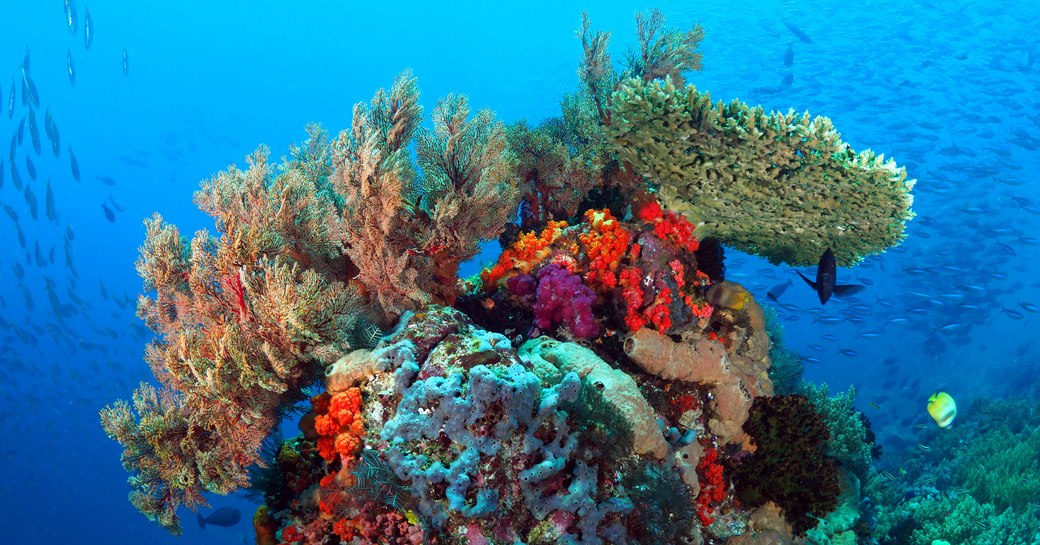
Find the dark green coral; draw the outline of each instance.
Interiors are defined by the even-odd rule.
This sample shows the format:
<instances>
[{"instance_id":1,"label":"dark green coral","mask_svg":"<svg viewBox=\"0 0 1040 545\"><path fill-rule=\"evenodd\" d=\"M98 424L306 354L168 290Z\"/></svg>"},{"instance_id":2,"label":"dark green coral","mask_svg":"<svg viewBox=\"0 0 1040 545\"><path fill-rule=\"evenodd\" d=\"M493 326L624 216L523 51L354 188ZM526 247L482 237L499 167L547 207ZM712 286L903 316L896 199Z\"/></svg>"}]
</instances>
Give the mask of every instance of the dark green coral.
<instances>
[{"instance_id":1,"label":"dark green coral","mask_svg":"<svg viewBox=\"0 0 1040 545\"><path fill-rule=\"evenodd\" d=\"M743 427L756 445L755 453L741 462L730 462L728 472L732 479L738 497L747 507L758 507L771 500L782 509L785 517L792 525L795 535L802 535L817 524L817 518L822 518L835 509L840 492L836 467L833 461L824 456L824 445L831 435L819 413L806 397L798 395L759 397L754 400L748 420Z\"/></svg>"}]
</instances>

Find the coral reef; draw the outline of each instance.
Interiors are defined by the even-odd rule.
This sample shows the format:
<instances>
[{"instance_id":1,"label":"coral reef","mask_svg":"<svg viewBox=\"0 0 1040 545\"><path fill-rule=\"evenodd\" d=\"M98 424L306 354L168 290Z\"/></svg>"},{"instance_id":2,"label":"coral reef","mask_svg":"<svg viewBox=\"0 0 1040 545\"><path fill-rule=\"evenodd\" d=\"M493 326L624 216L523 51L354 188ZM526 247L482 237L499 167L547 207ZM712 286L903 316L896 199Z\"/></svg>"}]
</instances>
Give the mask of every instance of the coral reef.
<instances>
[{"instance_id":1,"label":"coral reef","mask_svg":"<svg viewBox=\"0 0 1040 545\"><path fill-rule=\"evenodd\" d=\"M1035 399L990 400L981 398L974 402L955 426L945 430L932 429L921 440L924 447L912 450L898 477L885 472L874 473L866 483L866 492L877 510L877 524L874 532L880 545L941 540L962 545L981 545L987 543L1013 543L1036 544L1040 535L1040 520L1036 499L1040 493L1040 471L1037 466L1040 455L1040 406Z\"/></svg>"},{"instance_id":2,"label":"coral reef","mask_svg":"<svg viewBox=\"0 0 1040 545\"><path fill-rule=\"evenodd\" d=\"M824 450L826 455L838 461L860 479L865 479L876 449L866 416L854 408L855 389L851 388L846 392L832 397L828 397L829 389L826 384L817 386L803 381L800 391L819 412L830 433L830 437L825 441Z\"/></svg>"},{"instance_id":3,"label":"coral reef","mask_svg":"<svg viewBox=\"0 0 1040 545\"><path fill-rule=\"evenodd\" d=\"M176 509L204 505L204 492L227 494L252 485L265 499L253 520L258 543L529 544L537 545L787 543L822 521L812 540L845 543L867 522L856 475L869 477L869 429L846 397L810 391L822 415L804 397L787 395L801 371L797 357L784 349L778 330L745 287L725 279L725 244L800 265L830 244L846 264L898 241L910 212L906 173L872 154L849 152L826 119L772 115L739 103L717 105L691 87L681 90L686 71L699 69L702 28L668 29L657 10L637 16L637 45L618 70L610 60L607 36L582 19L581 89L563 98L560 116L531 127L523 122L505 128L490 111L472 112L465 97L450 94L438 103L425 130L416 79L407 72L354 109L350 128L333 140L316 124L280 165L270 164L264 147L249 157L246 171L231 167L202 185L195 202L215 219L216 235L200 231L190 243L157 215L149 222L137 267L150 294L139 299L139 314L158 336L145 355L161 386L141 385L130 403L120 400L100 412L105 432L121 444L135 507L173 533L181 531ZM458 279L459 266L495 238L503 247L495 262L470 279ZM265 439L309 400L297 437ZM978 489L979 496L996 503L997 490ZM1025 485L1013 489L1016 499L1034 490Z\"/></svg>"}]
</instances>

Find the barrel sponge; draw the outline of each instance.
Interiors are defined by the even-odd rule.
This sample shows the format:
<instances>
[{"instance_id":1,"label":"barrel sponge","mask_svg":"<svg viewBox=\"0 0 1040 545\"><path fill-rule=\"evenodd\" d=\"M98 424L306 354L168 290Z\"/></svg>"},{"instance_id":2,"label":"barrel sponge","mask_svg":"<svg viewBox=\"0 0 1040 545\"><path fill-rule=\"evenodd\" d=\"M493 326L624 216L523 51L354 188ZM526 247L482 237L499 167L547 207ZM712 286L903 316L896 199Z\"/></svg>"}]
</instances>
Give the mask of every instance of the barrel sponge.
<instances>
[{"instance_id":1,"label":"barrel sponge","mask_svg":"<svg viewBox=\"0 0 1040 545\"><path fill-rule=\"evenodd\" d=\"M608 141L621 160L631 164L635 172L654 186L662 203L696 222L698 237L713 236L728 245L766 258L771 262L802 266L815 264L826 248L831 247L839 265L849 266L899 243L905 237L905 223L913 217L911 189L916 181L907 179L905 169L869 150L856 153L843 141L828 118L804 114L769 112L738 101L713 103L708 93L699 92L692 84L678 89L669 79L644 82L638 78L624 81L614 95Z\"/></svg>"},{"instance_id":2,"label":"barrel sponge","mask_svg":"<svg viewBox=\"0 0 1040 545\"><path fill-rule=\"evenodd\" d=\"M587 382L602 386L601 391L605 400L615 407L632 429L634 449L637 454L650 454L661 460L667 455L669 447L657 422L657 415L639 390L635 381L623 371L615 369L601 359L591 350L575 343L560 342L544 336L524 342L518 351L520 358L536 369L554 367L564 373L574 372Z\"/></svg>"},{"instance_id":3,"label":"barrel sponge","mask_svg":"<svg viewBox=\"0 0 1040 545\"><path fill-rule=\"evenodd\" d=\"M768 360L756 363L739 354L728 354L723 344L699 334L694 334L682 342L676 342L664 334L647 328L641 328L627 337L623 345L626 353L641 369L650 374L668 380L677 380L702 384L711 389L713 414L708 423L708 428L723 443L741 444L748 448L747 436L742 429L755 396L772 395L772 387L765 372L757 369L768 369Z\"/></svg>"}]
</instances>

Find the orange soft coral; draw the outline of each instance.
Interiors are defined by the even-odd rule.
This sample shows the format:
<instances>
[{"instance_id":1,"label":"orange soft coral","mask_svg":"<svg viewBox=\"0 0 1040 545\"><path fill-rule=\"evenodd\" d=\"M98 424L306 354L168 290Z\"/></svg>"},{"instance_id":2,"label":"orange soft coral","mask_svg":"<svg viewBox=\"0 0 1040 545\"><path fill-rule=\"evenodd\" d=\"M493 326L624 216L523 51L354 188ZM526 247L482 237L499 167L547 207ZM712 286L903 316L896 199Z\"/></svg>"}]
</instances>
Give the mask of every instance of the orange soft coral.
<instances>
[{"instance_id":1,"label":"orange soft coral","mask_svg":"<svg viewBox=\"0 0 1040 545\"><path fill-rule=\"evenodd\" d=\"M357 388L352 388L324 399L318 396L315 404L315 429L319 436L317 446L320 454L325 460L331 462L341 455L345 461L353 458L362 449L365 432L361 416L361 391ZM324 409L323 415L319 409Z\"/></svg>"},{"instance_id":2,"label":"orange soft coral","mask_svg":"<svg viewBox=\"0 0 1040 545\"><path fill-rule=\"evenodd\" d=\"M586 255L589 260L588 271L585 276L585 281L594 288L612 288L617 285L617 279L614 272L618 268L621 259L628 250L631 235L611 213L608 209L586 211L584 215L589 229L580 235L579 239L584 246Z\"/></svg>"},{"instance_id":3,"label":"orange soft coral","mask_svg":"<svg viewBox=\"0 0 1040 545\"><path fill-rule=\"evenodd\" d=\"M637 210L636 215L639 219L654 226L655 235L662 240L668 240L677 246L689 252L695 252L699 246L699 241L693 234L694 226L685 217L670 211L663 211L657 202L652 201L645 204Z\"/></svg>"},{"instance_id":4,"label":"orange soft coral","mask_svg":"<svg viewBox=\"0 0 1040 545\"><path fill-rule=\"evenodd\" d=\"M567 227L567 221L549 221L540 234L536 235L534 231L522 234L512 246L502 252L497 263L492 267L481 272L481 277L486 291L492 291L497 287L497 283L514 270L526 274L530 272L535 266L547 258L551 253L549 247L560 235L563 229Z\"/></svg>"}]
</instances>

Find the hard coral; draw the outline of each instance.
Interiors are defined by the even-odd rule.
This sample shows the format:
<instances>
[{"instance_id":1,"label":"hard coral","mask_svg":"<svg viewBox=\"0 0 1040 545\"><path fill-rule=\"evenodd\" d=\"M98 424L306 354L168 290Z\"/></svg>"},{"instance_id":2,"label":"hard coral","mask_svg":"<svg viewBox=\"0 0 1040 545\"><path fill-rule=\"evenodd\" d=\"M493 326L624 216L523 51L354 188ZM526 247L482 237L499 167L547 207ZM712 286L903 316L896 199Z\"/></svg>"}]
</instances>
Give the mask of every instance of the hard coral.
<instances>
[{"instance_id":1,"label":"hard coral","mask_svg":"<svg viewBox=\"0 0 1040 545\"><path fill-rule=\"evenodd\" d=\"M821 416L803 395L756 397L744 428L756 446L755 453L739 462L730 461L729 470L738 498L748 507L758 507L771 500L782 508L796 535L802 535L837 506L837 499L840 493L837 470L833 461L824 456L824 445L831 435Z\"/></svg>"},{"instance_id":2,"label":"hard coral","mask_svg":"<svg viewBox=\"0 0 1040 545\"><path fill-rule=\"evenodd\" d=\"M769 113L738 101L713 103L708 94L669 78L653 81L631 78L622 82L612 98L608 140L620 159L630 165L637 174L657 185L659 198L670 209L687 216L703 232L739 249L790 265L814 265L825 248L832 248L840 265L851 265L904 239L905 223L912 218L910 191L915 182L906 180L906 171L869 150L856 154L840 137L828 118L789 113Z\"/></svg>"}]
</instances>

